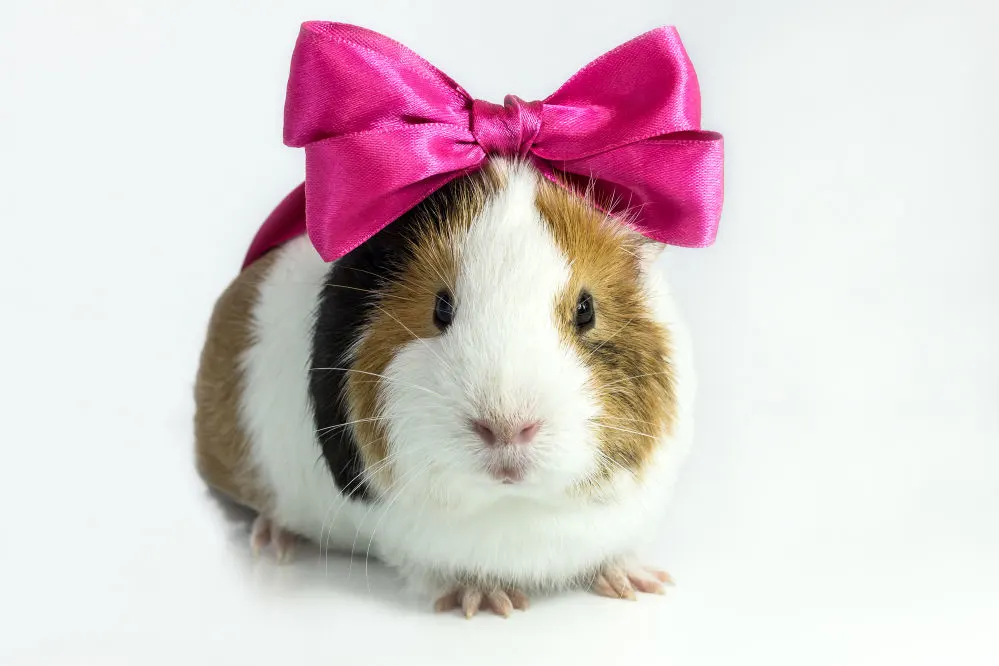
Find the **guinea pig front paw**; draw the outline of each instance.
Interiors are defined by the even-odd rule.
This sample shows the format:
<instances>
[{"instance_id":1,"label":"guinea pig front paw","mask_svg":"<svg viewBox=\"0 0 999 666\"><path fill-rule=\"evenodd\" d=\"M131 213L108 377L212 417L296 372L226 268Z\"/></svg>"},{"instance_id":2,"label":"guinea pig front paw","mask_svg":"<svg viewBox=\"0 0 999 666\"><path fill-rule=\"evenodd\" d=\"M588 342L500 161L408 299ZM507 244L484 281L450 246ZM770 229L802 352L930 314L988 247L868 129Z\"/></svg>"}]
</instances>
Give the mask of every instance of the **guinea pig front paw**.
<instances>
[{"instance_id":1,"label":"guinea pig front paw","mask_svg":"<svg viewBox=\"0 0 999 666\"><path fill-rule=\"evenodd\" d=\"M494 613L505 618L510 616L514 609L526 610L528 606L528 598L526 594L517 589L506 590L498 588L488 588L476 585L459 585L437 599L434 607L437 612L448 612L458 607L467 619L472 617L482 608L488 608Z\"/></svg>"},{"instance_id":2,"label":"guinea pig front paw","mask_svg":"<svg viewBox=\"0 0 999 666\"><path fill-rule=\"evenodd\" d=\"M297 538L295 534L280 527L270 518L260 513L252 524L250 536L250 548L254 557L259 556L260 552L269 545L273 544L276 558L280 564L291 559Z\"/></svg>"},{"instance_id":3,"label":"guinea pig front paw","mask_svg":"<svg viewBox=\"0 0 999 666\"><path fill-rule=\"evenodd\" d=\"M591 585L591 590L600 595L613 598L636 600L636 591L660 595L665 593L664 584L672 585L673 581L670 575L665 571L645 566L638 563L629 561L621 562L616 562L605 563L597 573Z\"/></svg>"}]
</instances>

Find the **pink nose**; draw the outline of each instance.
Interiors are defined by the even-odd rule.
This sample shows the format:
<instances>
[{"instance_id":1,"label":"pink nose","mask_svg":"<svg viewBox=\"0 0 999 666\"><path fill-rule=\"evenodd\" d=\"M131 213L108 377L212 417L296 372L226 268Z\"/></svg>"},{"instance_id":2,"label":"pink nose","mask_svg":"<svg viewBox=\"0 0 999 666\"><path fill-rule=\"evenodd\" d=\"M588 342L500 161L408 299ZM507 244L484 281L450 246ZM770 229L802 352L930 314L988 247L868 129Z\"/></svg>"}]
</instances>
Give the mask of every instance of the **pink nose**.
<instances>
[{"instance_id":1,"label":"pink nose","mask_svg":"<svg viewBox=\"0 0 999 666\"><path fill-rule=\"evenodd\" d=\"M534 422L518 425L507 424L481 420L477 420L472 423L473 429L487 446L522 444L529 444L534 438L541 426L540 422Z\"/></svg>"}]
</instances>

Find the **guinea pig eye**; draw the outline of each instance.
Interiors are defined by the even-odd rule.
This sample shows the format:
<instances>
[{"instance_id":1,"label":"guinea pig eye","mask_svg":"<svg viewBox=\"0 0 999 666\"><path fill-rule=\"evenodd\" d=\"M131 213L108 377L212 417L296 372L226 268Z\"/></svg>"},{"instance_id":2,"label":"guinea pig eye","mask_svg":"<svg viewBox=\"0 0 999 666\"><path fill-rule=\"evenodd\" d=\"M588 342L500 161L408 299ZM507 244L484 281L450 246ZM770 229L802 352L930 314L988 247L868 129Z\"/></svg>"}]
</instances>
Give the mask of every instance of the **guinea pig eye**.
<instances>
[{"instance_id":1,"label":"guinea pig eye","mask_svg":"<svg viewBox=\"0 0 999 666\"><path fill-rule=\"evenodd\" d=\"M437 292L435 299L434 318L435 325L442 331L450 325L453 319L454 311L453 298L449 292L445 291Z\"/></svg>"},{"instance_id":2,"label":"guinea pig eye","mask_svg":"<svg viewBox=\"0 0 999 666\"><path fill-rule=\"evenodd\" d=\"M577 302L575 310L575 325L580 332L585 332L594 326L595 310L592 297L590 294L584 291L580 295Z\"/></svg>"}]
</instances>

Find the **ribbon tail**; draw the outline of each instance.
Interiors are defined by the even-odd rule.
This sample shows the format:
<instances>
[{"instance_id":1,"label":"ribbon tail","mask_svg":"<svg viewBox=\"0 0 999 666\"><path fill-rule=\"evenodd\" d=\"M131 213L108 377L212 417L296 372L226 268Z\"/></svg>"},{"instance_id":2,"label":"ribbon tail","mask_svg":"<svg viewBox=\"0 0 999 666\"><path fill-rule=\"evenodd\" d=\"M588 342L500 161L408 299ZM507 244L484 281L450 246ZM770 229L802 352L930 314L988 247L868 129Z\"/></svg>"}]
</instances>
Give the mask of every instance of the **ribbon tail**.
<instances>
[{"instance_id":1,"label":"ribbon tail","mask_svg":"<svg viewBox=\"0 0 999 666\"><path fill-rule=\"evenodd\" d=\"M306 220L305 213L306 209L305 184L303 183L288 194L269 216L257 232L244 259L242 267L244 269L271 250L305 233L306 229Z\"/></svg>"}]
</instances>

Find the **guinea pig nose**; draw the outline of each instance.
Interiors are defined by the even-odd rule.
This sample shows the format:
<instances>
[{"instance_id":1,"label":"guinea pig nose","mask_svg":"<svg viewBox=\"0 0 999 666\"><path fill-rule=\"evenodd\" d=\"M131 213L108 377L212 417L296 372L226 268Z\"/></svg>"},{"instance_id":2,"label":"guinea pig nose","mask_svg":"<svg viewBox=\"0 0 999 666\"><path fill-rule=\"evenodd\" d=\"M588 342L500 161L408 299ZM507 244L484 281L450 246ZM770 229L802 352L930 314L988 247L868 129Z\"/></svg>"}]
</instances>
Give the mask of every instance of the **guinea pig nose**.
<instances>
[{"instance_id":1,"label":"guinea pig nose","mask_svg":"<svg viewBox=\"0 0 999 666\"><path fill-rule=\"evenodd\" d=\"M482 420L474 420L472 424L473 429L487 446L518 444L526 444L532 441L542 425L538 422L515 425L511 424L503 424Z\"/></svg>"},{"instance_id":2,"label":"guinea pig nose","mask_svg":"<svg viewBox=\"0 0 999 666\"><path fill-rule=\"evenodd\" d=\"M523 426L514 438L514 443L522 444L526 444L532 441L540 428L540 422L534 422Z\"/></svg>"},{"instance_id":3,"label":"guinea pig nose","mask_svg":"<svg viewBox=\"0 0 999 666\"><path fill-rule=\"evenodd\" d=\"M486 444L491 446L497 444L497 437L495 432L489 424L480 420L475 420L472 425L475 432Z\"/></svg>"}]
</instances>

